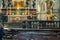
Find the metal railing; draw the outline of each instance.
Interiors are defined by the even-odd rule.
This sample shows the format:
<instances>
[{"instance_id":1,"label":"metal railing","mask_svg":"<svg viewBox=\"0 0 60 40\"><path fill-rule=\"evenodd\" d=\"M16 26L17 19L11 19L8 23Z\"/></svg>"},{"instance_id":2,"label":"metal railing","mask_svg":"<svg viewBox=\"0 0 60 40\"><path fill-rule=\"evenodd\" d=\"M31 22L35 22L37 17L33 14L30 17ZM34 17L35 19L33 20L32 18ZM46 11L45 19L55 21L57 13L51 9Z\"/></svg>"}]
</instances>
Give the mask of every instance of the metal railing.
<instances>
[{"instance_id":1,"label":"metal railing","mask_svg":"<svg viewBox=\"0 0 60 40\"><path fill-rule=\"evenodd\" d=\"M27 20L22 23L23 26L21 27L26 28L31 28L35 29L46 28L60 28L60 21L47 21L35 20Z\"/></svg>"},{"instance_id":2,"label":"metal railing","mask_svg":"<svg viewBox=\"0 0 60 40\"><path fill-rule=\"evenodd\" d=\"M20 23L21 22L14 23L16 22L12 23L4 23L4 25L6 28L15 29L22 29L20 28L25 29L59 29L60 27L60 21L47 21L35 20L26 20L22 22Z\"/></svg>"}]
</instances>

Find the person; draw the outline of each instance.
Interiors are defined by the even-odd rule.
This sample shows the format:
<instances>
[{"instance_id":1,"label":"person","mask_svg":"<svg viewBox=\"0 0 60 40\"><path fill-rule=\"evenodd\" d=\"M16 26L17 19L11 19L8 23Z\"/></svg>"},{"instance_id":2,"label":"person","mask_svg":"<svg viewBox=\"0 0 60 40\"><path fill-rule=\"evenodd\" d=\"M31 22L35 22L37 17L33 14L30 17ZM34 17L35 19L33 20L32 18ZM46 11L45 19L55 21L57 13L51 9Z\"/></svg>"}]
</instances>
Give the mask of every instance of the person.
<instances>
[{"instance_id":1,"label":"person","mask_svg":"<svg viewBox=\"0 0 60 40\"><path fill-rule=\"evenodd\" d=\"M3 27L3 26L0 22L0 40L2 40L3 36L5 35Z\"/></svg>"}]
</instances>

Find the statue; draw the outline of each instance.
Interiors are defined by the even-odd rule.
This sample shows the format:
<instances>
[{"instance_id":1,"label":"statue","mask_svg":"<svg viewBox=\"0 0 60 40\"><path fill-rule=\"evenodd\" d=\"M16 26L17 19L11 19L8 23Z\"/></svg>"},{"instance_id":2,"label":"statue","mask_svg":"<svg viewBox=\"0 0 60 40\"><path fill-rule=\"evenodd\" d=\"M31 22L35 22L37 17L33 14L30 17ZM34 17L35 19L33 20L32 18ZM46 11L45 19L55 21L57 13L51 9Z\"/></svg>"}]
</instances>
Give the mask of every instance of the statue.
<instances>
[{"instance_id":1,"label":"statue","mask_svg":"<svg viewBox=\"0 0 60 40\"><path fill-rule=\"evenodd\" d=\"M48 10L52 13L53 12L54 2L53 0L46 0L47 12Z\"/></svg>"}]
</instances>

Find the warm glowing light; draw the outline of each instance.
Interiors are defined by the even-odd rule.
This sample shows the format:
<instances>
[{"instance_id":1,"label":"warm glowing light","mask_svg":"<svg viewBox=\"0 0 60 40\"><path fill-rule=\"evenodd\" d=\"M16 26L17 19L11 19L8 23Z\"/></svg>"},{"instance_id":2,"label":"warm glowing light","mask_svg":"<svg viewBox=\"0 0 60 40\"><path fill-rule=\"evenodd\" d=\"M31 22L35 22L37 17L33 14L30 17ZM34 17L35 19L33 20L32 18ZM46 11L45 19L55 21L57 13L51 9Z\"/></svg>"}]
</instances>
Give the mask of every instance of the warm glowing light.
<instances>
[{"instance_id":1,"label":"warm glowing light","mask_svg":"<svg viewBox=\"0 0 60 40\"><path fill-rule=\"evenodd\" d=\"M20 7L19 3L17 3L17 9L21 8Z\"/></svg>"}]
</instances>

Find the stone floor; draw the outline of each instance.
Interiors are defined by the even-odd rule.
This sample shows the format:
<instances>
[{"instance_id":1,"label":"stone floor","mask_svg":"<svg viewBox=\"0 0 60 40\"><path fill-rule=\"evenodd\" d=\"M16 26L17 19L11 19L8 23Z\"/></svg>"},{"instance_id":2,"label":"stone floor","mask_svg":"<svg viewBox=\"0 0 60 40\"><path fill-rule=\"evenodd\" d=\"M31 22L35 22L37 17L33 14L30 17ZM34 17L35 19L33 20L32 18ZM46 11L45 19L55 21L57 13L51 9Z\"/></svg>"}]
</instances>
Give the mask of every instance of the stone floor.
<instances>
[{"instance_id":1,"label":"stone floor","mask_svg":"<svg viewBox=\"0 0 60 40\"><path fill-rule=\"evenodd\" d=\"M60 40L60 38L52 37L48 38L44 38L38 37L40 38L37 38L33 39L35 38L27 39L29 38L24 39L20 38L16 39L2 39L5 40Z\"/></svg>"},{"instance_id":2,"label":"stone floor","mask_svg":"<svg viewBox=\"0 0 60 40\"><path fill-rule=\"evenodd\" d=\"M59 35L51 35L54 34L52 32L49 33L49 32L46 32L46 33L45 32L42 32L42 33L41 32L21 32L15 35L11 38L9 39L6 38L4 40L60 40L60 36ZM43 33L44 35L42 35ZM45 34L44 34L45 33ZM47 34L46 33L47 33ZM51 34L52 33L52 34Z\"/></svg>"}]
</instances>

